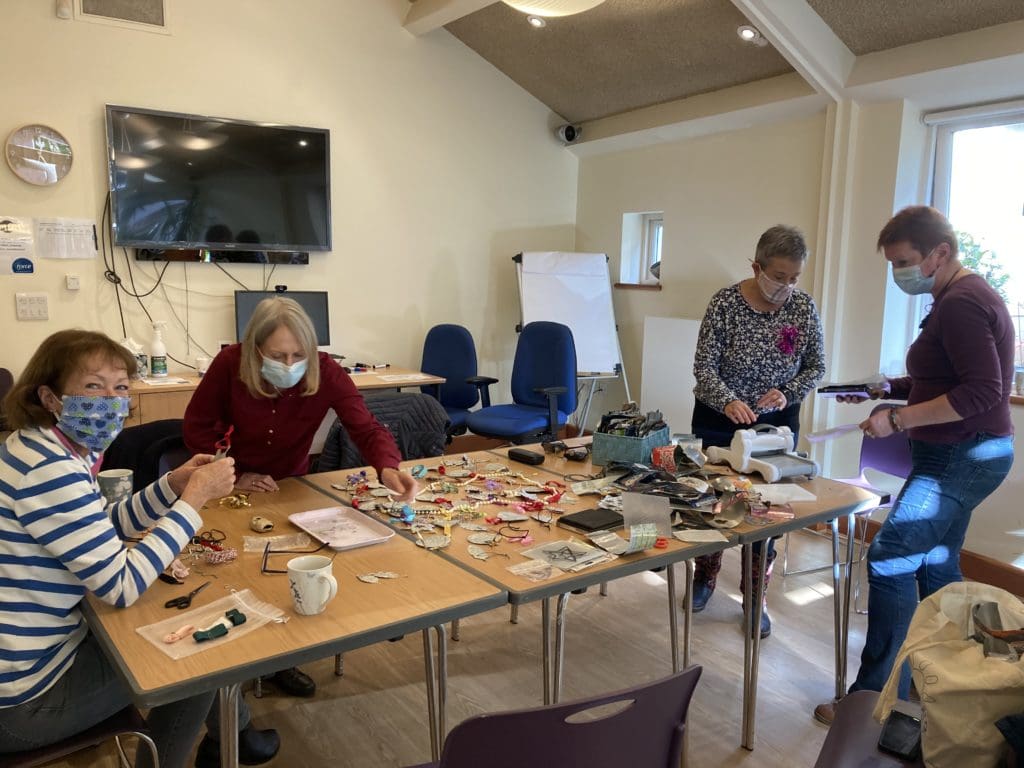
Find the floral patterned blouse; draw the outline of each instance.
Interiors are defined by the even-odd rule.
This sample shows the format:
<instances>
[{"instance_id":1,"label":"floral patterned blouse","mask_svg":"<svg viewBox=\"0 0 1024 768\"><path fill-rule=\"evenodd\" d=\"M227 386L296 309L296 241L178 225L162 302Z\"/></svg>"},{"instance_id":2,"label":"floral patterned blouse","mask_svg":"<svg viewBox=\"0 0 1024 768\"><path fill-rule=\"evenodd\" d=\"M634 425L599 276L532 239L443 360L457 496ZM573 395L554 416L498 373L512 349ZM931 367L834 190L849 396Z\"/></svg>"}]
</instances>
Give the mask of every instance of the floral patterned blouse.
<instances>
[{"instance_id":1,"label":"floral patterned blouse","mask_svg":"<svg viewBox=\"0 0 1024 768\"><path fill-rule=\"evenodd\" d=\"M780 309L768 312L755 311L742 295L738 283L717 292L709 303L700 328L694 363L696 383L694 393L697 400L721 413L728 403L737 399L743 401L757 413L770 409L756 409L755 404L769 389L776 388L784 394L788 404L799 403L824 375L825 364L821 323L814 301L808 293L798 289Z\"/></svg>"}]
</instances>

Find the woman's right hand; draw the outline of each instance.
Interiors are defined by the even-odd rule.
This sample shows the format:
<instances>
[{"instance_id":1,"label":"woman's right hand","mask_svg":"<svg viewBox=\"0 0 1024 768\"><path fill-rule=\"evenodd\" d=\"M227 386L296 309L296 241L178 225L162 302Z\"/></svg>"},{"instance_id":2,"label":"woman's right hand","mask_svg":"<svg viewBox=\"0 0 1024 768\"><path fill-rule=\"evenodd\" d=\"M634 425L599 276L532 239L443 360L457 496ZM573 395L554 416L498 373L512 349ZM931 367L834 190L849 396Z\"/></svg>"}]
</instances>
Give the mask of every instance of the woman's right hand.
<instances>
[{"instance_id":1,"label":"woman's right hand","mask_svg":"<svg viewBox=\"0 0 1024 768\"><path fill-rule=\"evenodd\" d=\"M227 457L220 460L207 463L197 467L192 471L181 497L185 501L197 511L210 499L227 496L233 492L235 482L234 459Z\"/></svg>"},{"instance_id":2,"label":"woman's right hand","mask_svg":"<svg viewBox=\"0 0 1024 768\"><path fill-rule=\"evenodd\" d=\"M752 424L757 421L757 417L749 406L741 400L737 399L730 402L725 406L724 413L733 423L740 424Z\"/></svg>"}]
</instances>

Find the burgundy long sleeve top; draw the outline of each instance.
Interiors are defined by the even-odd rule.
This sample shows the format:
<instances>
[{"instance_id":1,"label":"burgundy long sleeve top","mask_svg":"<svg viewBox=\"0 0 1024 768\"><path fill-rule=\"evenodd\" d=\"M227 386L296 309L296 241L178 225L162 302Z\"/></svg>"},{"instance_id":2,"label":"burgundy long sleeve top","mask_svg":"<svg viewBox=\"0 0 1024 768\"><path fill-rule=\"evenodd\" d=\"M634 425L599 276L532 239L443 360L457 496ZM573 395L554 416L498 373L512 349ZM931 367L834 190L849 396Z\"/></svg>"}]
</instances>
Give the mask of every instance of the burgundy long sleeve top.
<instances>
[{"instance_id":1,"label":"burgundy long sleeve top","mask_svg":"<svg viewBox=\"0 0 1024 768\"><path fill-rule=\"evenodd\" d=\"M397 468L402 457L391 433L373 417L351 379L338 364L322 351L310 364L319 364L321 381L317 394L303 397L304 381L274 397L254 397L240 379L241 345L235 344L223 349L213 361L192 397L185 413L184 437L187 447L195 453L216 453L215 445L230 425L234 426L230 455L236 459L236 471L266 474L276 479L306 474L309 467L309 451L314 437L329 409L333 409L367 461L380 473L385 468Z\"/></svg>"},{"instance_id":2,"label":"burgundy long sleeve top","mask_svg":"<svg viewBox=\"0 0 1024 768\"><path fill-rule=\"evenodd\" d=\"M960 442L982 432L1002 437L1013 433L1009 402L1014 374L1014 329L1008 310L1001 298L982 277L972 274L953 283L934 305L921 332L908 350L907 365L909 376L890 380L891 398L908 400L908 405L928 401L945 394L961 421L917 427L908 430L910 438L935 443Z\"/></svg>"}]
</instances>

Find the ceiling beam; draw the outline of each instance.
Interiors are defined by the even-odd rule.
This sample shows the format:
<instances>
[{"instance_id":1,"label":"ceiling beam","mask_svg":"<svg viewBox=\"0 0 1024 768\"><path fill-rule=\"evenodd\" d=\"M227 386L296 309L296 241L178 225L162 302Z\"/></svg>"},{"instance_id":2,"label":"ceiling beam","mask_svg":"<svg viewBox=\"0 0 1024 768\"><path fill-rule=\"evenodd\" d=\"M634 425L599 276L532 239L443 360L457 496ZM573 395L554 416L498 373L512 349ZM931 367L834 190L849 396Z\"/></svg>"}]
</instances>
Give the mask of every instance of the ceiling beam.
<instances>
[{"instance_id":1,"label":"ceiling beam","mask_svg":"<svg viewBox=\"0 0 1024 768\"><path fill-rule=\"evenodd\" d=\"M857 58L812 8L803 0L732 0L733 3L779 52L818 92L838 101L843 99L847 81Z\"/></svg>"},{"instance_id":2,"label":"ceiling beam","mask_svg":"<svg viewBox=\"0 0 1024 768\"><path fill-rule=\"evenodd\" d=\"M412 3L406 15L403 25L406 30L415 35L419 36L430 32L442 27L447 24L493 4L495 0L419 0Z\"/></svg>"}]
</instances>

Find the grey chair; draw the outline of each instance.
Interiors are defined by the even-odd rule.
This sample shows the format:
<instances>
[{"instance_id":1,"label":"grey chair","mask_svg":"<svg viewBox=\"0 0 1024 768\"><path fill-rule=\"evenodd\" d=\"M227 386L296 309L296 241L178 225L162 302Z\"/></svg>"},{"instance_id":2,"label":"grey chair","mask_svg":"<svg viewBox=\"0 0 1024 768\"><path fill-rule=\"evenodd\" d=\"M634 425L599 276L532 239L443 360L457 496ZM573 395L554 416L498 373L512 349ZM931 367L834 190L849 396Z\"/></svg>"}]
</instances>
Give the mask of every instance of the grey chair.
<instances>
[{"instance_id":1,"label":"grey chair","mask_svg":"<svg viewBox=\"0 0 1024 768\"><path fill-rule=\"evenodd\" d=\"M872 691L857 691L846 696L836 704L836 714L825 741L820 751L814 768L899 768L905 766L917 767L923 765L920 761L906 762L878 750L877 745L882 728L872 715L880 693Z\"/></svg>"}]
</instances>

